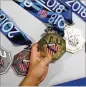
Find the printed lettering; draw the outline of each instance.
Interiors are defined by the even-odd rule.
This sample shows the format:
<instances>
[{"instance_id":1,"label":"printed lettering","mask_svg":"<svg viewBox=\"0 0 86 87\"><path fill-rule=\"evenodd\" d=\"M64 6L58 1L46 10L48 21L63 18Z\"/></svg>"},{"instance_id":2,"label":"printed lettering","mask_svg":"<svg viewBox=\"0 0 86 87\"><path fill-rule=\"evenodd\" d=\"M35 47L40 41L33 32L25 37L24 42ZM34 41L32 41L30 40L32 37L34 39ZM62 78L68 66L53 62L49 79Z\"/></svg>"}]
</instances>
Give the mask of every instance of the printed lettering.
<instances>
[{"instance_id":1,"label":"printed lettering","mask_svg":"<svg viewBox=\"0 0 86 87\"><path fill-rule=\"evenodd\" d=\"M77 0L72 6L73 11L78 11L79 10L81 6L79 2Z\"/></svg>"},{"instance_id":2,"label":"printed lettering","mask_svg":"<svg viewBox=\"0 0 86 87\"><path fill-rule=\"evenodd\" d=\"M3 53L0 49L0 56L6 58L6 52L4 50Z\"/></svg>"},{"instance_id":3,"label":"printed lettering","mask_svg":"<svg viewBox=\"0 0 86 87\"><path fill-rule=\"evenodd\" d=\"M56 39L56 43L59 45L62 45L62 40L60 39Z\"/></svg>"},{"instance_id":4,"label":"printed lettering","mask_svg":"<svg viewBox=\"0 0 86 87\"><path fill-rule=\"evenodd\" d=\"M14 34L20 32L17 28L16 26L15 28L16 30L15 31L11 31L8 33L8 37L13 38L14 36L13 37ZM12 34L13 34L13 35L12 35Z\"/></svg>"},{"instance_id":5,"label":"printed lettering","mask_svg":"<svg viewBox=\"0 0 86 87\"><path fill-rule=\"evenodd\" d=\"M45 4L45 1L44 0L40 0L41 2Z\"/></svg>"},{"instance_id":6,"label":"printed lettering","mask_svg":"<svg viewBox=\"0 0 86 87\"><path fill-rule=\"evenodd\" d=\"M66 4L71 7L74 12L78 12L76 13L79 14L81 17L86 18L86 10L84 6L79 3L81 2L73 0L71 1L67 1ZM72 4L71 5L71 3L72 3Z\"/></svg>"},{"instance_id":7,"label":"printed lettering","mask_svg":"<svg viewBox=\"0 0 86 87\"><path fill-rule=\"evenodd\" d=\"M0 21L4 20L5 18L5 14L0 14Z\"/></svg>"},{"instance_id":8,"label":"printed lettering","mask_svg":"<svg viewBox=\"0 0 86 87\"><path fill-rule=\"evenodd\" d=\"M49 43L53 42L53 36L50 36Z\"/></svg>"},{"instance_id":9,"label":"printed lettering","mask_svg":"<svg viewBox=\"0 0 86 87\"><path fill-rule=\"evenodd\" d=\"M13 23L11 22L7 22L3 24L5 25L2 26L2 30L5 32L9 32L13 27Z\"/></svg>"},{"instance_id":10,"label":"printed lettering","mask_svg":"<svg viewBox=\"0 0 86 87\"><path fill-rule=\"evenodd\" d=\"M64 2L69 6L71 7L71 4L75 2L75 0L72 0Z\"/></svg>"},{"instance_id":11,"label":"printed lettering","mask_svg":"<svg viewBox=\"0 0 86 87\"><path fill-rule=\"evenodd\" d=\"M53 0L52 6L51 4L50 6L51 2L50 4L51 0L48 0L47 2L47 6L50 7L56 6L55 5L57 1L55 0Z\"/></svg>"},{"instance_id":12,"label":"printed lettering","mask_svg":"<svg viewBox=\"0 0 86 87\"><path fill-rule=\"evenodd\" d=\"M25 2L24 0L24 5L27 7L31 7L33 3L31 1L27 0Z\"/></svg>"}]
</instances>

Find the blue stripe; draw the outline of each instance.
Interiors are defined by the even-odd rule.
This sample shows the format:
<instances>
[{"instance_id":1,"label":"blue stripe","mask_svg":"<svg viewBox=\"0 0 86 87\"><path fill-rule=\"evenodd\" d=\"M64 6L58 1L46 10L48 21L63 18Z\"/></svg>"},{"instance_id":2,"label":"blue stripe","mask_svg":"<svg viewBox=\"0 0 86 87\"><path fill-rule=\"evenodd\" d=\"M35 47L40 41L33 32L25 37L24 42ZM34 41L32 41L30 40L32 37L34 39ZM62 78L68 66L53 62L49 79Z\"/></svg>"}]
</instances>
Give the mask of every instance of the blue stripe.
<instances>
[{"instance_id":1,"label":"blue stripe","mask_svg":"<svg viewBox=\"0 0 86 87\"><path fill-rule=\"evenodd\" d=\"M83 78L71 81L59 84L53 85L56 86L86 86L86 77L84 78Z\"/></svg>"}]
</instances>

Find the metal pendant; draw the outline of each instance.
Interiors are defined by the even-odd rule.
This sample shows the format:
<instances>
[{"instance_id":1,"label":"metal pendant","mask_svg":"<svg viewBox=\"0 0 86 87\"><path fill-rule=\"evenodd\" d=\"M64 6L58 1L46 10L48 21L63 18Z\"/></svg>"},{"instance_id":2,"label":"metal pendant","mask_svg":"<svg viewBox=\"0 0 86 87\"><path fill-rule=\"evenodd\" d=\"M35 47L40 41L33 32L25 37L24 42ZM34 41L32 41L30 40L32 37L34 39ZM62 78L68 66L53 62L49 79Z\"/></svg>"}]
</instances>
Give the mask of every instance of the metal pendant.
<instances>
[{"instance_id":1,"label":"metal pendant","mask_svg":"<svg viewBox=\"0 0 86 87\"><path fill-rule=\"evenodd\" d=\"M8 70L11 65L11 55L9 51L4 48L0 47L0 75L5 74Z\"/></svg>"},{"instance_id":2,"label":"metal pendant","mask_svg":"<svg viewBox=\"0 0 86 87\"><path fill-rule=\"evenodd\" d=\"M30 63L29 59L30 53L30 48L25 48L25 49L14 56L14 59L12 65L13 69L16 74L16 75L21 76L25 76L27 73L29 69L29 61Z\"/></svg>"},{"instance_id":3,"label":"metal pendant","mask_svg":"<svg viewBox=\"0 0 86 87\"><path fill-rule=\"evenodd\" d=\"M82 49L85 42L85 40L83 36L83 33L78 29L73 26L66 26L64 31L65 33L64 38L66 41L66 51L73 53L75 53L81 50Z\"/></svg>"},{"instance_id":4,"label":"metal pendant","mask_svg":"<svg viewBox=\"0 0 86 87\"><path fill-rule=\"evenodd\" d=\"M57 60L65 53L66 49L66 45L65 41L58 33L54 31L55 30L51 28L47 28L46 31L45 35L42 37L38 43L39 47L39 51L42 57L46 57L49 56L53 59L56 59Z\"/></svg>"}]
</instances>

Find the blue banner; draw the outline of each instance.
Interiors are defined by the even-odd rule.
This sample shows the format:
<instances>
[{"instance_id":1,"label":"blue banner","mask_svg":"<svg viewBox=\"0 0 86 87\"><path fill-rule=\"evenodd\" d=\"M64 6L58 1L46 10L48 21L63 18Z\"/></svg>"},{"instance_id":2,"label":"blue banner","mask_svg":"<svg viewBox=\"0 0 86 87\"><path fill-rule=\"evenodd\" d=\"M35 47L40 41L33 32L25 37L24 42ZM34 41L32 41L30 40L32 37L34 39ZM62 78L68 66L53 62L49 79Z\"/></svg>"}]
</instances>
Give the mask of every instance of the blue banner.
<instances>
[{"instance_id":1,"label":"blue banner","mask_svg":"<svg viewBox=\"0 0 86 87\"><path fill-rule=\"evenodd\" d=\"M44 23L46 23L52 25L53 28L54 26L57 32L59 31L63 33L64 33L65 21L63 16L59 14L58 14L55 12L50 11L44 7L40 4L38 3L34 0L35 1L27 0L22 0L24 1L16 0L17 1L13 0L15 2L20 5L20 6L26 10L34 16ZM60 33L59 32L59 34L60 34Z\"/></svg>"},{"instance_id":2,"label":"blue banner","mask_svg":"<svg viewBox=\"0 0 86 87\"><path fill-rule=\"evenodd\" d=\"M32 44L32 42L29 38L28 40L27 36L18 28L8 16L0 9L0 30L12 43L16 45L28 45Z\"/></svg>"},{"instance_id":3,"label":"blue banner","mask_svg":"<svg viewBox=\"0 0 86 87\"><path fill-rule=\"evenodd\" d=\"M59 84L55 85L56 86L86 86L86 77L84 78L83 78L71 81Z\"/></svg>"},{"instance_id":4,"label":"blue banner","mask_svg":"<svg viewBox=\"0 0 86 87\"><path fill-rule=\"evenodd\" d=\"M86 22L86 6L79 0L62 0L63 4L67 6L70 10L80 17L80 18Z\"/></svg>"},{"instance_id":5,"label":"blue banner","mask_svg":"<svg viewBox=\"0 0 86 87\"><path fill-rule=\"evenodd\" d=\"M67 23L69 24L73 24L72 15L72 13L67 6L62 3L62 0L37 0L35 1L41 4L43 4L44 7L47 8L52 11L58 13L56 14L61 14L64 18Z\"/></svg>"}]
</instances>

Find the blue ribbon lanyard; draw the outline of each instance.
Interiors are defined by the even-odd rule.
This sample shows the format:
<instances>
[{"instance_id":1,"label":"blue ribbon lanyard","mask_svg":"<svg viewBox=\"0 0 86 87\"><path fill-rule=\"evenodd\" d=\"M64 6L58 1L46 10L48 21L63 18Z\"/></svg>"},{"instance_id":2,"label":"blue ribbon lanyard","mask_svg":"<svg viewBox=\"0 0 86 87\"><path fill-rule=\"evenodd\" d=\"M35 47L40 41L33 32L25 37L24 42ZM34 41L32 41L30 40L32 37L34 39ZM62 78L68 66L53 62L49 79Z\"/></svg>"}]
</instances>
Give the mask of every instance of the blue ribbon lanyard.
<instances>
[{"instance_id":1,"label":"blue ribbon lanyard","mask_svg":"<svg viewBox=\"0 0 86 87\"><path fill-rule=\"evenodd\" d=\"M69 24L73 24L72 15L72 13L67 6L62 3L62 0L36 0L37 2L41 4L45 7L52 11L58 13L56 14L60 14L64 17L65 21Z\"/></svg>"},{"instance_id":2,"label":"blue ribbon lanyard","mask_svg":"<svg viewBox=\"0 0 86 87\"><path fill-rule=\"evenodd\" d=\"M14 1L16 0L13 1L15 2L20 5L20 6L26 10L34 16L44 23L46 23L52 25L52 27L55 27L57 32L60 31L60 33L59 34L64 33L64 29L65 23L64 17L60 14L58 14L55 12L50 11L44 7L40 4L38 3L34 0L35 1L28 0L24 0L22 1L18 0ZM63 35L64 34L62 34L62 35Z\"/></svg>"},{"instance_id":3,"label":"blue ribbon lanyard","mask_svg":"<svg viewBox=\"0 0 86 87\"><path fill-rule=\"evenodd\" d=\"M86 6L79 0L62 0L63 4L67 6L70 10L80 17L80 18L86 22Z\"/></svg>"},{"instance_id":4,"label":"blue ribbon lanyard","mask_svg":"<svg viewBox=\"0 0 86 87\"><path fill-rule=\"evenodd\" d=\"M12 43L16 45L28 45L32 44L32 42L29 38L28 40L27 36L18 28L8 16L9 15L5 14L0 8L0 30Z\"/></svg>"}]
</instances>

